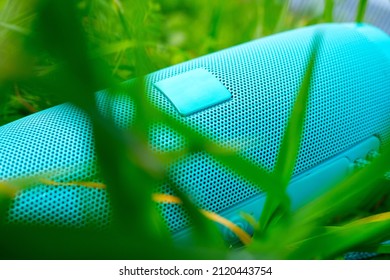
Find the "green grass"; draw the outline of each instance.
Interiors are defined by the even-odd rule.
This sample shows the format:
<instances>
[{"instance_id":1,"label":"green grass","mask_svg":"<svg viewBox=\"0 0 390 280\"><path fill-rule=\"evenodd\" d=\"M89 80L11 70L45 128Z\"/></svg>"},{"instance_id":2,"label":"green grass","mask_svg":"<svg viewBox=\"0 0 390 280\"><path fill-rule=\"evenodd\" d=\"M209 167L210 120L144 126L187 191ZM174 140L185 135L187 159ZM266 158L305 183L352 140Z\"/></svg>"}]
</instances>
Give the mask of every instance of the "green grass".
<instances>
[{"instance_id":1,"label":"green grass","mask_svg":"<svg viewBox=\"0 0 390 280\"><path fill-rule=\"evenodd\" d=\"M380 241L390 238L390 217L386 214L368 219L364 217L387 211L390 207L385 203L374 209L361 206L364 198L373 197L371 205L385 196L383 175L389 168L389 150L366 168L356 173L326 194L293 213L286 191L297 158L309 94L311 75L316 62L317 53L321 50L321 32L314 38L311 57L308 57L306 73L301 85L282 140L275 169L272 174L240 156L234 150L221 147L197 131L179 122L150 104L145 96L142 75L164 67L263 36L317 22L332 22L333 1L327 1L324 15L319 18L298 17L289 13L287 2L258 0L254 1L185 1L167 0L156 2L139 0L129 1L80 0L76 1L10 1L1 1L0 40L2 55L7 63L0 64L0 110L2 124L65 101L71 102L89 114L93 122L99 164L112 203L112 224L105 231L61 229L4 224L12 196L0 191L0 244L2 258L53 259L193 259L218 259L239 258L244 255L253 258L300 259L318 259L341 258L349 249L388 252L387 246L379 246ZM212 155L219 162L256 186L268 192L265 208L259 221L254 221L256 230L251 243L237 250L230 250L225 244L216 227L170 179L165 167L166 163L198 151L204 151ZM192 242L185 248L178 249L174 244L151 198L156 186L168 179L189 215L192 225ZM103 116L96 108L94 94L96 90L115 86L121 81L136 77L132 95L137 111L133 125L125 132L116 128L111 119ZM157 122L162 122L185 137L186 148L178 153L155 154L147 146L148 127ZM0 182L0 190L8 190L10 184L21 189L34 184L35 177L30 181ZM363 20L367 1L361 1L357 21Z\"/></svg>"},{"instance_id":2,"label":"green grass","mask_svg":"<svg viewBox=\"0 0 390 280\"><path fill-rule=\"evenodd\" d=\"M358 22L360 23L364 21L365 12L368 4L368 0L360 0L359 3L359 5L357 11L356 22Z\"/></svg>"}]
</instances>

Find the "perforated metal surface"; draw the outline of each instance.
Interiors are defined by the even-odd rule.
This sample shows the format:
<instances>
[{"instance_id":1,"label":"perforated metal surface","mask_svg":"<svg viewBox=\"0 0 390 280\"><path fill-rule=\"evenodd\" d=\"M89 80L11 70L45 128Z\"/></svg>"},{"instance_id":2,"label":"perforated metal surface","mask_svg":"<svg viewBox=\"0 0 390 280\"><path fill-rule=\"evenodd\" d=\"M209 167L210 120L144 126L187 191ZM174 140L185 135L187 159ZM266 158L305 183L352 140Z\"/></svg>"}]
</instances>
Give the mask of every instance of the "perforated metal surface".
<instances>
[{"instance_id":1,"label":"perforated metal surface","mask_svg":"<svg viewBox=\"0 0 390 280\"><path fill-rule=\"evenodd\" d=\"M241 152L242 156L269 170L273 168L284 128L305 70L314 28L307 28L255 41L162 70L148 76L148 96L152 102L172 116L204 133L222 145L237 147ZM337 154L371 135L378 135L384 145L389 145L390 103L390 63L381 52L358 31L338 25L323 25L325 32L325 40L313 78L313 83L303 139L294 174L298 174ZM52 179L63 182L86 180L98 181L91 126L85 116L71 105L65 104L36 114L0 128L0 180L48 173ZM75 186L52 187L40 185L22 192L16 197L9 216L10 222L24 222L83 227L88 217L93 217L94 222L103 225L108 224L110 215L109 204L105 191ZM249 183L219 163L205 151L190 155L169 167L173 180L203 208L220 213L258 193ZM182 117L162 93L152 85L156 82L196 68L206 69L220 80L233 95L230 101L187 117ZM136 110L130 96L121 96L111 99L100 92L99 97L99 108L108 114L112 109L117 126L126 127L130 124ZM174 150L186 145L182 136L163 124L157 123L150 130L150 146L156 151ZM189 223L178 205L160 204L160 208L171 230L178 231ZM124 94L132 88L126 82L123 86ZM160 186L164 192L172 193L168 185Z\"/></svg>"}]
</instances>

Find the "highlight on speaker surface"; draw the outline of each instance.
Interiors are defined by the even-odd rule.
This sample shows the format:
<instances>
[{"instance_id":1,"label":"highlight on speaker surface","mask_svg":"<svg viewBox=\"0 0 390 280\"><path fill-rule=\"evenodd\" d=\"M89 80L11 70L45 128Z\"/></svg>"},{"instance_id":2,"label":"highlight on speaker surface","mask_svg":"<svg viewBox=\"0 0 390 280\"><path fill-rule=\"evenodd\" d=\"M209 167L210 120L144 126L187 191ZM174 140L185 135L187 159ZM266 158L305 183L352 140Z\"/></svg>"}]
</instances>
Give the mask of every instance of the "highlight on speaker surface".
<instances>
[{"instance_id":1,"label":"highlight on speaker surface","mask_svg":"<svg viewBox=\"0 0 390 280\"><path fill-rule=\"evenodd\" d=\"M30 1L0 0L0 48L1 52L0 75L0 257L6 259L388 259L390 252L390 191L390 2L379 0L364 1L236 0L222 1L122 0Z\"/></svg>"}]
</instances>

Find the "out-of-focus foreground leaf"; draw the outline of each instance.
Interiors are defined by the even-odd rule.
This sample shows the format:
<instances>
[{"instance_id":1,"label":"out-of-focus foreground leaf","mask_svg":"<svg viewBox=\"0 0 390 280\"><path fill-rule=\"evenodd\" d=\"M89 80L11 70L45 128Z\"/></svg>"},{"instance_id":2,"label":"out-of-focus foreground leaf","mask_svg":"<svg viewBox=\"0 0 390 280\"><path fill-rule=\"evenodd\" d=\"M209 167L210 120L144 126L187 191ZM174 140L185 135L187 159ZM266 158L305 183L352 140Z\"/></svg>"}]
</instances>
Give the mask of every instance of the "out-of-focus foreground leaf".
<instances>
[{"instance_id":1,"label":"out-of-focus foreground leaf","mask_svg":"<svg viewBox=\"0 0 390 280\"><path fill-rule=\"evenodd\" d=\"M287 186L291 179L293 172L300 148L301 138L303 134L304 124L309 97L310 86L314 71L315 65L318 55L323 34L319 32L314 35L310 56L302 83L298 93L282 139L273 173L272 173L274 185L267 190L266 202L259 222L260 230L257 234L261 235L261 231L265 230L272 219L276 219L276 216L282 216L289 215L290 208L289 198L286 192Z\"/></svg>"}]
</instances>

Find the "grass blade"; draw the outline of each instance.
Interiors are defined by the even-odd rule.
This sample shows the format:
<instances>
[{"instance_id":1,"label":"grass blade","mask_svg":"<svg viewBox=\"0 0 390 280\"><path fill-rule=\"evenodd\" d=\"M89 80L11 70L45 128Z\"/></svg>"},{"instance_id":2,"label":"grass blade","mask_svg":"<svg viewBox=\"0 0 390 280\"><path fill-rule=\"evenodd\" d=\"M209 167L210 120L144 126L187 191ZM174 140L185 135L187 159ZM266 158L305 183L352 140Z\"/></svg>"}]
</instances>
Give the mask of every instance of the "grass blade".
<instances>
[{"instance_id":1,"label":"grass blade","mask_svg":"<svg viewBox=\"0 0 390 280\"><path fill-rule=\"evenodd\" d=\"M207 219L205 215L198 208L185 193L183 193L175 183L171 180L169 180L169 184L176 194L179 200L183 205L189 217L191 222L191 226L190 228L192 236L192 240L193 244L186 244L190 247L194 246L195 247L217 248L221 250L226 250L222 236L217 227L211 220ZM204 237L207 236L207 238Z\"/></svg>"},{"instance_id":2,"label":"grass blade","mask_svg":"<svg viewBox=\"0 0 390 280\"><path fill-rule=\"evenodd\" d=\"M289 211L289 199L286 193L287 186L291 178L299 151L304 125L306 110L308 104L311 81L319 51L322 38L322 33L315 33L313 43L309 60L305 74L294 104L289 120L282 139L276 164L272 175L275 179L276 184L267 191L267 196L265 206L260 221L260 229L264 230L278 209L284 212Z\"/></svg>"},{"instance_id":3,"label":"grass blade","mask_svg":"<svg viewBox=\"0 0 390 280\"><path fill-rule=\"evenodd\" d=\"M324 16L324 22L332 22L334 21L333 17L333 13L334 5L335 4L334 0L327 0L325 1Z\"/></svg>"},{"instance_id":4,"label":"grass blade","mask_svg":"<svg viewBox=\"0 0 390 280\"><path fill-rule=\"evenodd\" d=\"M373 246L378 246L379 243L383 241L384 236L383 233L388 232L387 237L390 238L390 212L387 212L361 219L342 226L329 228L322 234L315 236L303 241L299 245L299 249L293 252L288 258L299 259L305 258L312 259L327 259L334 258L349 251L364 251L368 245Z\"/></svg>"},{"instance_id":5,"label":"grass blade","mask_svg":"<svg viewBox=\"0 0 390 280\"><path fill-rule=\"evenodd\" d=\"M285 188L290 180L294 169L299 150L305 122L306 112L308 105L311 82L313 78L314 69L320 49L321 39L322 34L318 33L314 36L313 45L309 62L306 70L305 75L296 98L285 132L283 136L276 164L275 163L274 175L282 180L282 187Z\"/></svg>"},{"instance_id":6,"label":"grass blade","mask_svg":"<svg viewBox=\"0 0 390 280\"><path fill-rule=\"evenodd\" d=\"M28 29L22 27L15 24L5 22L1 21L0 22L0 27L2 27L9 30L14 31L23 35L27 35L29 34L29 30L26 30Z\"/></svg>"},{"instance_id":7,"label":"grass blade","mask_svg":"<svg viewBox=\"0 0 390 280\"><path fill-rule=\"evenodd\" d=\"M364 21L365 13L367 8L368 2L368 0L360 0L359 3L359 5L357 9L356 22L360 23Z\"/></svg>"},{"instance_id":8,"label":"grass blade","mask_svg":"<svg viewBox=\"0 0 390 280\"><path fill-rule=\"evenodd\" d=\"M290 1L285 1L282 6L278 16L277 22L274 29L274 33L277 33L282 31L288 29L288 25L287 21L289 13L290 3Z\"/></svg>"},{"instance_id":9,"label":"grass blade","mask_svg":"<svg viewBox=\"0 0 390 280\"><path fill-rule=\"evenodd\" d=\"M282 1L278 1L260 0L262 4L262 8L263 14L262 12L263 20L263 36L269 35L274 33L276 27L277 27L278 23L281 19L280 18L282 14L283 8L285 8L286 4ZM279 20L274 20L277 19Z\"/></svg>"},{"instance_id":10,"label":"grass blade","mask_svg":"<svg viewBox=\"0 0 390 280\"><path fill-rule=\"evenodd\" d=\"M241 228L229 220L221 216L214 212L208 211L200 208L200 211L204 216L210 220L220 224L231 230L241 241L245 245L250 243L251 239L250 235ZM182 204L183 201L178 197L170 195L155 193L157 194L153 194L153 200L159 203L165 203ZM202 235L200 236L199 240L210 242L211 241L211 245L214 246L217 244L223 245L222 238L218 238L217 243L209 238L205 239L204 236L206 231L202 231ZM211 236L208 233L207 236ZM216 232L212 234L215 235Z\"/></svg>"}]
</instances>

